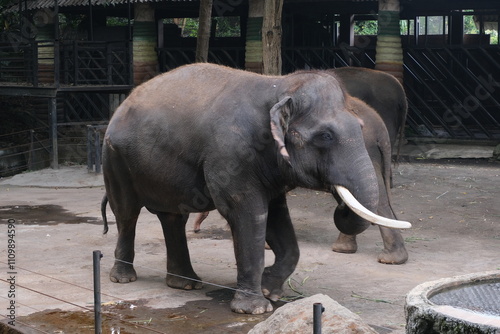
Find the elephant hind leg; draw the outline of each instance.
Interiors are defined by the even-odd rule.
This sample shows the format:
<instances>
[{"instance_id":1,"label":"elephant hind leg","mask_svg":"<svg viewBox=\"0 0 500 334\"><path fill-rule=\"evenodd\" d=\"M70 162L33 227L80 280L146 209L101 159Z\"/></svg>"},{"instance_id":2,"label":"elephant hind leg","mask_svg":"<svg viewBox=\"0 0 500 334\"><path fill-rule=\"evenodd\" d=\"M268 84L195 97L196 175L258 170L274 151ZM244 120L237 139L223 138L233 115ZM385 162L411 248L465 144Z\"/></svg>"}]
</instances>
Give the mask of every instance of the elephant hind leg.
<instances>
[{"instance_id":1,"label":"elephant hind leg","mask_svg":"<svg viewBox=\"0 0 500 334\"><path fill-rule=\"evenodd\" d=\"M380 227L380 231L384 244L384 250L379 254L378 259L379 263L390 264L401 264L405 263L408 259L408 254L404 244L404 240L400 230L392 229L384 227Z\"/></svg>"},{"instance_id":2,"label":"elephant hind leg","mask_svg":"<svg viewBox=\"0 0 500 334\"><path fill-rule=\"evenodd\" d=\"M166 281L167 285L173 288L189 290L194 289L202 289L202 284L199 278L194 271L191 264L185 229L187 217L180 214L164 213L158 213L157 215L161 223L165 239L167 251L167 272Z\"/></svg>"},{"instance_id":3,"label":"elephant hind leg","mask_svg":"<svg viewBox=\"0 0 500 334\"><path fill-rule=\"evenodd\" d=\"M132 212L124 218L121 214L117 214L116 219L118 231L118 239L115 251L115 262L113 267L110 272L110 281L117 283L129 283L137 280L137 275L132 263L133 263L135 254L134 247L136 225L140 209L137 209L136 212Z\"/></svg>"}]
</instances>

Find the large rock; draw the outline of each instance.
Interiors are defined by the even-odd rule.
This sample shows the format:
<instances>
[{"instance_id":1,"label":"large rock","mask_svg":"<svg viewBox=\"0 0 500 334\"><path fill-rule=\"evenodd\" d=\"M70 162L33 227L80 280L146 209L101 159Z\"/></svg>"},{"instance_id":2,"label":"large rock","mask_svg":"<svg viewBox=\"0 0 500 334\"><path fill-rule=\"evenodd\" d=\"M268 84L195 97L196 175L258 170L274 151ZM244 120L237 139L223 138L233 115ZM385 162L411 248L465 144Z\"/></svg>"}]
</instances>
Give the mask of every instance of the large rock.
<instances>
[{"instance_id":1,"label":"large rock","mask_svg":"<svg viewBox=\"0 0 500 334\"><path fill-rule=\"evenodd\" d=\"M351 333L362 334L366 333L373 334L378 333L363 322L360 317L342 306L328 296L322 294L318 294L285 305L276 310L272 316L255 326L248 334L275 334L279 333L302 334L300 333L309 334L313 333L313 303L321 303L325 310L322 316L321 324L322 334L340 333L345 334Z\"/></svg>"}]
</instances>

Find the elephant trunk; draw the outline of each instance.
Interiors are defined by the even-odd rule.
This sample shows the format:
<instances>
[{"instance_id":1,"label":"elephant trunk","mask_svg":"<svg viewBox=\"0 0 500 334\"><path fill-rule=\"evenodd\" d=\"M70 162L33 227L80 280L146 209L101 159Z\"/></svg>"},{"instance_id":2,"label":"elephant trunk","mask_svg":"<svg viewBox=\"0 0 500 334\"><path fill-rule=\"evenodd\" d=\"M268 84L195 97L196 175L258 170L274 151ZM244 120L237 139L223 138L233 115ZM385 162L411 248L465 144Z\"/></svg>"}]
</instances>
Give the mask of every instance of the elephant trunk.
<instances>
[{"instance_id":1,"label":"elephant trunk","mask_svg":"<svg viewBox=\"0 0 500 334\"><path fill-rule=\"evenodd\" d=\"M348 175L346 188L350 191L356 200L367 209L372 212L376 212L378 207L379 193L378 182L374 168L367 154L365 156L361 156L352 164L356 168L352 168L344 175ZM369 221L361 217L356 213L347 205L337 189L334 194L339 204L336 209L334 215L334 221L338 229L343 233L349 235L355 235L360 233L367 229L371 224Z\"/></svg>"},{"instance_id":2,"label":"elephant trunk","mask_svg":"<svg viewBox=\"0 0 500 334\"><path fill-rule=\"evenodd\" d=\"M390 228L397 228L401 229L412 228L409 222L397 220L380 216L373 212L377 210L378 205L379 191L378 184L373 182L371 172L369 172L361 175L367 175L365 182L359 182L360 187L354 187L356 196L354 195L346 188L342 186L335 186L335 196L339 204L334 213L334 220L337 227L342 233L349 235L355 235L360 233L367 229L371 223Z\"/></svg>"}]
</instances>

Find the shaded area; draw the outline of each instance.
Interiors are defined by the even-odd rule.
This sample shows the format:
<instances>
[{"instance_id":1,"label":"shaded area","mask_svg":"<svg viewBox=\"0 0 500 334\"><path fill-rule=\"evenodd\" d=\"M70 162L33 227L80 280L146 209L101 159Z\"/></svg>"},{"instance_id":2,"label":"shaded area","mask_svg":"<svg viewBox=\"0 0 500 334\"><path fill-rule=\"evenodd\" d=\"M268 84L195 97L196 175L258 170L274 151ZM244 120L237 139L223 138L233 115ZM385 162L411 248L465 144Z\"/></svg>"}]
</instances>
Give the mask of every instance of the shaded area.
<instances>
[{"instance_id":1,"label":"shaded area","mask_svg":"<svg viewBox=\"0 0 500 334\"><path fill-rule=\"evenodd\" d=\"M25 225L33 224L44 225L71 224L85 223L98 224L102 224L101 220L95 217L82 217L62 208L62 206L49 204L51 205L26 205L4 206L0 206L0 214L2 217L1 221L6 221L8 219L14 219L17 224L27 224Z\"/></svg>"}]
</instances>

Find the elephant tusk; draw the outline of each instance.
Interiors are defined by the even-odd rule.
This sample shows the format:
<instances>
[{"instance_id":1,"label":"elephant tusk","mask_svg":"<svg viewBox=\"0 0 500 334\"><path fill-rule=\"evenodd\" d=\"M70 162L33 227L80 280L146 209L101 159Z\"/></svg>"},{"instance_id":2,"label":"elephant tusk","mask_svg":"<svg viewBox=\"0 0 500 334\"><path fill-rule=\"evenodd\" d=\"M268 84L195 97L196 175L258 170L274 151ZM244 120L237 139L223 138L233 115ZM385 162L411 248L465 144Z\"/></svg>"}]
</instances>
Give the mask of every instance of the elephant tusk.
<instances>
[{"instance_id":1,"label":"elephant tusk","mask_svg":"<svg viewBox=\"0 0 500 334\"><path fill-rule=\"evenodd\" d=\"M341 198L349 207L352 211L362 218L373 223L378 225L383 226L390 228L394 228L403 229L411 228L411 223L404 221L396 220L380 216L370 211L361 204L352 194L348 189L342 186L335 186L336 191Z\"/></svg>"}]
</instances>

